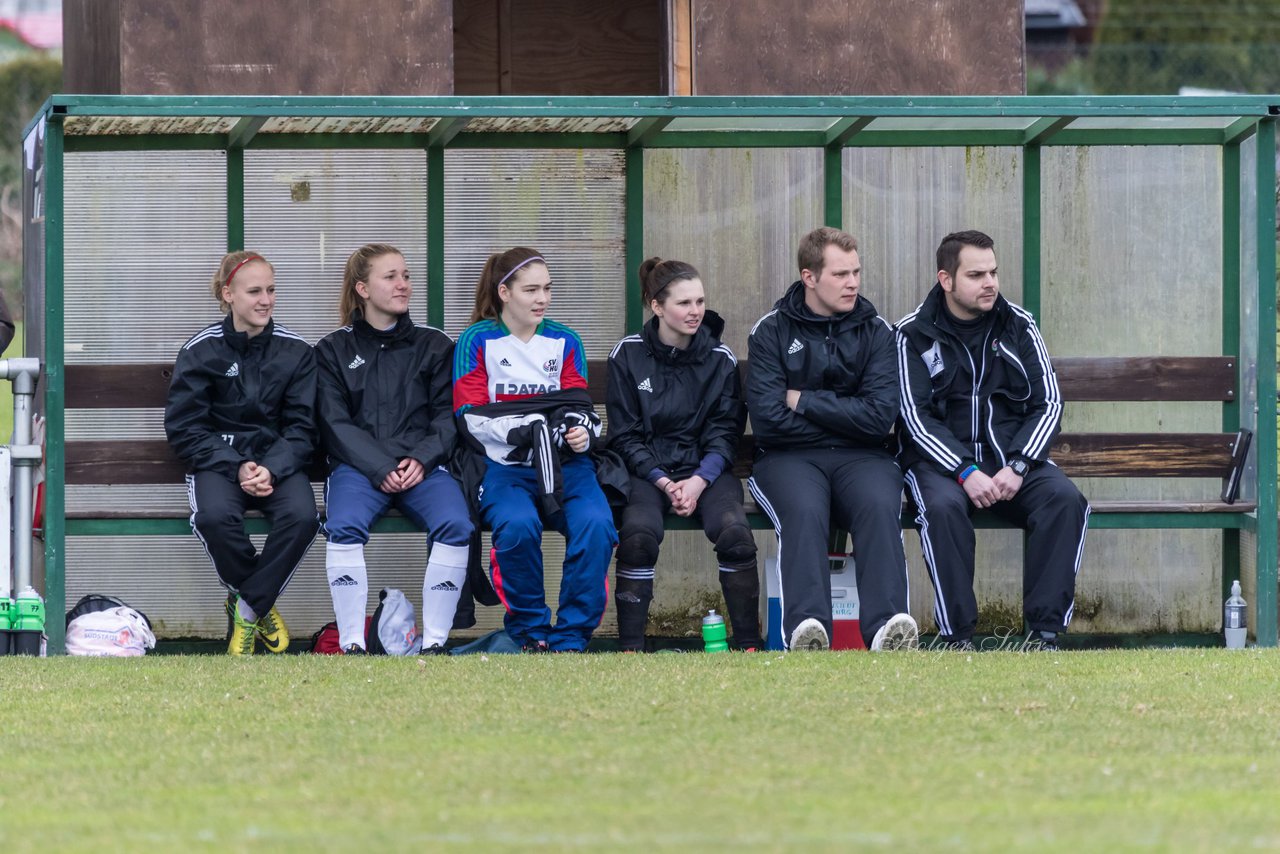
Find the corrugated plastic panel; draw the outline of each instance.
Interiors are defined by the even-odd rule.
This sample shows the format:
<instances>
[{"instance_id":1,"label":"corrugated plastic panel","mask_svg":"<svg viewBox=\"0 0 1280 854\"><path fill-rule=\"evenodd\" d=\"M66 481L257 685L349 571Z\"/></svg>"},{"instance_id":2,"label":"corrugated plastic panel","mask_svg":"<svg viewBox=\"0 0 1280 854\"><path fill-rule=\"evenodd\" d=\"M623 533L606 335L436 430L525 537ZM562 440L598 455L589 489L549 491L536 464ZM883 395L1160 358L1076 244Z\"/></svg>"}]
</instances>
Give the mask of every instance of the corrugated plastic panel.
<instances>
[{"instance_id":1,"label":"corrugated plastic panel","mask_svg":"<svg viewBox=\"0 0 1280 854\"><path fill-rule=\"evenodd\" d=\"M636 123L635 119L624 117L569 117L561 118L539 117L475 117L470 120L463 132L467 133L482 132L502 132L506 133L525 132L548 133L601 133L626 131Z\"/></svg>"},{"instance_id":2,"label":"corrugated plastic panel","mask_svg":"<svg viewBox=\"0 0 1280 854\"><path fill-rule=\"evenodd\" d=\"M338 309L344 266L351 252L367 242L392 243L403 252L415 283L411 314L417 322L427 322L426 243L426 157L422 151L265 151L247 150L245 154L245 246L263 253L275 265L278 295L275 319L313 343L340 325Z\"/></svg>"},{"instance_id":3,"label":"corrugated plastic panel","mask_svg":"<svg viewBox=\"0 0 1280 854\"><path fill-rule=\"evenodd\" d=\"M845 227L860 240L864 293L884 317L894 323L918 306L936 280L935 250L943 235L964 228L977 228L991 235L996 242L1002 291L1009 300L1022 301L1022 149L1014 147L971 147L963 148L847 148L842 155Z\"/></svg>"},{"instance_id":4,"label":"corrugated plastic panel","mask_svg":"<svg viewBox=\"0 0 1280 854\"><path fill-rule=\"evenodd\" d=\"M974 130L1026 130L1036 121L1034 117L948 117L922 116L920 117L887 117L877 118L866 127L867 131L951 131Z\"/></svg>"},{"instance_id":5,"label":"corrugated plastic panel","mask_svg":"<svg viewBox=\"0 0 1280 854\"><path fill-rule=\"evenodd\" d=\"M1221 116L1134 117L1078 118L1069 126L1071 130L1122 129L1131 130L1204 129L1224 129L1233 123L1237 116Z\"/></svg>"},{"instance_id":6,"label":"corrugated plastic panel","mask_svg":"<svg viewBox=\"0 0 1280 854\"><path fill-rule=\"evenodd\" d=\"M224 152L121 152L66 155L65 224L65 256L66 363L75 364L162 362L172 360L184 342L200 327L221 317L208 285L226 245L226 185Z\"/></svg>"},{"instance_id":7,"label":"corrugated plastic panel","mask_svg":"<svg viewBox=\"0 0 1280 854\"><path fill-rule=\"evenodd\" d=\"M65 489L67 514L100 512L104 508L128 508L128 512L143 516L159 513L182 516L190 512L185 485L179 481L175 483L127 485L102 485L68 484Z\"/></svg>"},{"instance_id":8,"label":"corrugated plastic panel","mask_svg":"<svg viewBox=\"0 0 1280 854\"><path fill-rule=\"evenodd\" d=\"M98 117L72 116L64 119L64 131L67 135L110 136L156 134L160 135L177 134L205 134L228 133L238 121L236 117L216 116L202 117L182 116L108 116Z\"/></svg>"},{"instance_id":9,"label":"corrugated plastic panel","mask_svg":"<svg viewBox=\"0 0 1280 854\"><path fill-rule=\"evenodd\" d=\"M88 593L107 593L118 596L148 614L161 638L219 638L225 636L226 620L222 605L226 595L195 536L157 536L67 537L66 597L69 605ZM378 590L385 586L399 588L412 601L420 622L422 577L427 558L424 537L414 534L384 534L373 537L366 550L370 587L367 614L376 608ZM333 617L325 570L325 544L318 537L278 604L294 637L305 640ZM545 551L548 602L558 602L563 540L551 533ZM477 625L454 636L477 636L502 626L503 608L477 606ZM616 619L611 607L599 633L616 634ZM486 555L490 544L486 535L483 546ZM265 537L253 537L259 548Z\"/></svg>"},{"instance_id":10,"label":"corrugated plastic panel","mask_svg":"<svg viewBox=\"0 0 1280 854\"><path fill-rule=\"evenodd\" d=\"M830 117L690 117L675 119L664 129L671 132L702 131L825 131L835 124L837 119Z\"/></svg>"},{"instance_id":11,"label":"corrugated plastic panel","mask_svg":"<svg viewBox=\"0 0 1280 854\"><path fill-rule=\"evenodd\" d=\"M163 439L165 435L163 424L163 409L68 409L66 418L65 433L67 441L98 440L102 441Z\"/></svg>"},{"instance_id":12,"label":"corrugated plastic panel","mask_svg":"<svg viewBox=\"0 0 1280 854\"><path fill-rule=\"evenodd\" d=\"M314 133L337 133L342 134L365 133L423 133L428 131L438 122L438 118L413 116L385 117L279 117L267 119L259 133L287 133L291 134Z\"/></svg>"},{"instance_id":13,"label":"corrugated plastic panel","mask_svg":"<svg viewBox=\"0 0 1280 854\"><path fill-rule=\"evenodd\" d=\"M689 262L703 275L708 307L720 314L727 324L723 339L742 360L747 355L746 338L755 323L799 275L795 265L795 246L799 237L821 222L822 152L816 149L704 150L672 149L645 151L645 210L662 214L645 217L644 254Z\"/></svg>"},{"instance_id":14,"label":"corrugated plastic panel","mask_svg":"<svg viewBox=\"0 0 1280 854\"><path fill-rule=\"evenodd\" d=\"M565 151L522 150L518 151L445 151L445 323L446 331L456 337L467 325L474 303L474 287L487 256L521 244L534 247L546 256L555 287L550 316L573 327L582 337L590 358L603 358L623 334L625 278L624 229L625 219L623 153L606 150Z\"/></svg>"}]
</instances>

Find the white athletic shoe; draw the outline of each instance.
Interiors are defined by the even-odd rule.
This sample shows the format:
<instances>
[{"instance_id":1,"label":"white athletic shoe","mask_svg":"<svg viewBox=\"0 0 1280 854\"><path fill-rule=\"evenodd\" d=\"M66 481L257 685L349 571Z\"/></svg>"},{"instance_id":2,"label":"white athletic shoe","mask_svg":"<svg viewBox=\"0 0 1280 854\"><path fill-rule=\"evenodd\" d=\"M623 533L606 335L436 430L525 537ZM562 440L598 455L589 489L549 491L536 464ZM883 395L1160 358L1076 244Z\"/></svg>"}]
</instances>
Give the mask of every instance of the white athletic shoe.
<instances>
[{"instance_id":1,"label":"white athletic shoe","mask_svg":"<svg viewBox=\"0 0 1280 854\"><path fill-rule=\"evenodd\" d=\"M830 646L829 637L821 622L813 618L807 618L800 623L792 633L788 647L790 651L817 651L828 650Z\"/></svg>"},{"instance_id":2,"label":"white athletic shoe","mask_svg":"<svg viewBox=\"0 0 1280 854\"><path fill-rule=\"evenodd\" d=\"M874 652L882 651L907 650L914 650L918 648L919 642L918 626L912 617L904 613L899 613L890 618L876 633L869 649Z\"/></svg>"}]
</instances>

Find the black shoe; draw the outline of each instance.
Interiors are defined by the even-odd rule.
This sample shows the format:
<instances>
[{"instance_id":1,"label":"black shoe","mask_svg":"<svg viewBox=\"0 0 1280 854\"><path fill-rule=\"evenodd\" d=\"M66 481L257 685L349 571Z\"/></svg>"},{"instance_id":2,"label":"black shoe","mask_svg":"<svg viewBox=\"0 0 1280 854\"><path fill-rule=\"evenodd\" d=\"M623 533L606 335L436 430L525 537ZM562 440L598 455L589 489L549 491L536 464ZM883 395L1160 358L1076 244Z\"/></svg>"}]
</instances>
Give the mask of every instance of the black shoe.
<instances>
[{"instance_id":1,"label":"black shoe","mask_svg":"<svg viewBox=\"0 0 1280 854\"><path fill-rule=\"evenodd\" d=\"M522 647L522 653L538 654L549 653L549 647L546 641L527 641Z\"/></svg>"},{"instance_id":2,"label":"black shoe","mask_svg":"<svg viewBox=\"0 0 1280 854\"><path fill-rule=\"evenodd\" d=\"M1040 631L1033 631L1028 636L1024 644L1024 648L1030 652L1060 652L1060 647L1057 641L1057 633Z\"/></svg>"},{"instance_id":3,"label":"black shoe","mask_svg":"<svg viewBox=\"0 0 1280 854\"><path fill-rule=\"evenodd\" d=\"M340 654L345 655L368 655L367 651L362 647L357 644L350 644L342 650Z\"/></svg>"},{"instance_id":4,"label":"black shoe","mask_svg":"<svg viewBox=\"0 0 1280 854\"><path fill-rule=\"evenodd\" d=\"M448 650L442 645L438 644L434 644L428 647L424 647L420 652L420 654L426 656L449 655Z\"/></svg>"}]
</instances>

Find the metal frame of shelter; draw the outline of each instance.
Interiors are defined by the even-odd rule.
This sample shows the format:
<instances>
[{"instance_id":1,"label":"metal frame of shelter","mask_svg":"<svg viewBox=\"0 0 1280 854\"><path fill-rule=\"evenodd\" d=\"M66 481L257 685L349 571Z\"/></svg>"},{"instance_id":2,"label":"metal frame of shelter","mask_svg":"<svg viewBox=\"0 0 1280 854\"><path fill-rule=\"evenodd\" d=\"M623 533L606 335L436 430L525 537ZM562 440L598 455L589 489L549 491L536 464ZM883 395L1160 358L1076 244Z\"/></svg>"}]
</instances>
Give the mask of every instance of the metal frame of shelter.
<instances>
[{"instance_id":1,"label":"metal frame of shelter","mask_svg":"<svg viewBox=\"0 0 1280 854\"><path fill-rule=\"evenodd\" d=\"M153 150L224 150L226 157L227 249L244 248L244 149L422 149L426 156L428 322L444 325L444 149L606 148L625 151L626 327L634 331L642 322L642 303L635 271L642 257L644 150L650 148L822 148L825 223L840 227L844 194L841 155L846 147L1008 146L1022 149L1023 304L1038 316L1041 302L1041 149L1047 146L1198 145L1222 148L1222 355L1240 356L1243 343L1257 344L1255 399L1267 411L1276 398L1275 158L1261 153L1275 151L1277 96L1169 97L326 97L56 96L51 98L23 132L44 131L44 351L47 431L46 537L46 593L50 615L64 612L67 534L175 532L158 520L66 520L64 487L64 153ZM1237 514L1134 515L1124 519L1094 515L1093 527L1200 527L1224 529L1224 576L1240 569L1240 530L1256 534L1258 643L1277 645L1277 431L1274 417L1256 418L1257 511ZM1256 284L1257 328L1241 327L1241 287ZM1241 173L1241 143L1256 135L1256 166L1251 187ZM1257 239L1256 278L1240 268L1245 237ZM1256 196L1255 235L1245 235L1242 189ZM1242 423L1239 401L1224 405L1222 430L1234 433ZM62 649L61 619L50 624L51 649ZM1241 364L1241 387L1253 381Z\"/></svg>"}]
</instances>

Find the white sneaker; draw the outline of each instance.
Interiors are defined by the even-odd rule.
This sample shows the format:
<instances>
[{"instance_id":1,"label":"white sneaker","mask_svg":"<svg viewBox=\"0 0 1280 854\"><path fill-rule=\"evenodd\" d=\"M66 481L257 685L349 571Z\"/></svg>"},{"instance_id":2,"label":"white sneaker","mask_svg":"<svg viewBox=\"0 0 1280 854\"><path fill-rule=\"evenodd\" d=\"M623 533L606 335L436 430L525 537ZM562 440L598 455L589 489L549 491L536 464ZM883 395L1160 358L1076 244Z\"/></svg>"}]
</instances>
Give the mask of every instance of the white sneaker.
<instances>
[{"instance_id":1,"label":"white sneaker","mask_svg":"<svg viewBox=\"0 0 1280 854\"><path fill-rule=\"evenodd\" d=\"M904 613L899 613L890 618L876 633L869 649L874 652L882 651L907 650L914 650L918 648L919 636L917 624L912 617Z\"/></svg>"},{"instance_id":2,"label":"white sneaker","mask_svg":"<svg viewBox=\"0 0 1280 854\"><path fill-rule=\"evenodd\" d=\"M807 618L800 623L792 633L788 649L792 651L817 651L828 650L830 646L829 637L821 622L813 618Z\"/></svg>"}]
</instances>

